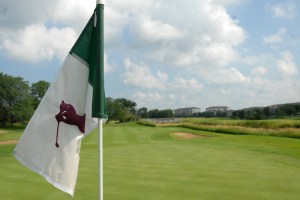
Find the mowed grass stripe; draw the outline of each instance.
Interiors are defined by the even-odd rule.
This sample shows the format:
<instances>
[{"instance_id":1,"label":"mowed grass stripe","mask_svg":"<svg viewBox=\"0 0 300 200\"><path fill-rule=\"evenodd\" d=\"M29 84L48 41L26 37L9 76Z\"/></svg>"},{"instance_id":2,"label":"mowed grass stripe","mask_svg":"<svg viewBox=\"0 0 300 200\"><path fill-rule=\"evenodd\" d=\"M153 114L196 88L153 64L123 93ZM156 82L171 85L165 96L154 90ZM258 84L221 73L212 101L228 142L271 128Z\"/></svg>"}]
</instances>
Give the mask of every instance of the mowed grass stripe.
<instances>
[{"instance_id":1,"label":"mowed grass stripe","mask_svg":"<svg viewBox=\"0 0 300 200\"><path fill-rule=\"evenodd\" d=\"M258 156L257 153L234 152L230 149L217 150L214 148L179 145L139 145L139 148L128 146L109 150L106 155L111 155L110 162L106 163L107 168L105 175L109 178L105 179L107 184L112 184L106 192L113 195L122 191L123 195L131 197L127 199L138 199L139 195L146 195L151 199L162 197L166 199L197 199L201 196L205 199L212 199L222 197L222 199L230 198L234 196L245 199L258 199L261 192L270 199L279 199L287 193L299 190L298 179L292 177L298 176L293 167L288 167L279 163L275 163L271 160L267 160L263 157ZM279 177L273 176L278 170L282 171ZM274 194L273 188L281 189ZM287 185L286 181L293 184L295 187ZM136 153L137 149L145 153ZM144 154L152 155L145 158ZM229 157L221 157L226 154ZM143 194L139 192L143 188ZM114 164L118 165L111 167ZM286 177L290 178L288 181Z\"/></svg>"}]
</instances>

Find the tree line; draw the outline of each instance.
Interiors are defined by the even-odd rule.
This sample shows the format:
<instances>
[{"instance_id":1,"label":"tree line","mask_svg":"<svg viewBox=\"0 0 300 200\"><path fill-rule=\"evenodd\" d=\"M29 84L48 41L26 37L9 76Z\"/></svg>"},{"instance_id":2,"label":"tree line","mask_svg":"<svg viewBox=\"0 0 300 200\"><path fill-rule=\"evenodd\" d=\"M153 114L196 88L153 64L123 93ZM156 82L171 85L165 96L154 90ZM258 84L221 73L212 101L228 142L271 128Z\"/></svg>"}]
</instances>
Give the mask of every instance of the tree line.
<instances>
[{"instance_id":1,"label":"tree line","mask_svg":"<svg viewBox=\"0 0 300 200\"><path fill-rule=\"evenodd\" d=\"M43 80L30 84L21 77L16 77L2 73L0 73L0 126L5 126L9 123L12 125L17 122L25 123L28 122L36 108L37 108L39 104L51 83ZM116 120L122 122L132 121L137 119L136 110L136 106L137 104L133 101L124 98L120 98L114 99L110 97L106 98L107 111L109 116L109 120Z\"/></svg>"},{"instance_id":2,"label":"tree line","mask_svg":"<svg viewBox=\"0 0 300 200\"><path fill-rule=\"evenodd\" d=\"M12 124L16 122L25 122L29 120L48 88L50 84L46 81L39 81L30 85L29 86L29 82L20 77L14 77L0 72L0 125L4 126L8 123Z\"/></svg>"},{"instance_id":3,"label":"tree line","mask_svg":"<svg viewBox=\"0 0 300 200\"><path fill-rule=\"evenodd\" d=\"M265 119L280 118L298 116L300 113L300 103L296 103L294 104L286 104L278 105L277 107L273 107L269 106L261 108L245 109L233 111L232 114L231 118L238 119L245 119L256 120Z\"/></svg>"},{"instance_id":4,"label":"tree line","mask_svg":"<svg viewBox=\"0 0 300 200\"><path fill-rule=\"evenodd\" d=\"M37 108L39 104L51 83L43 80L30 84L21 77L16 77L2 73L0 73L0 126L4 126L10 123L12 125L16 122L24 123L28 122L36 108ZM120 122L136 121L139 117L146 118L153 118L172 117L174 116L173 111L169 109L165 110L161 110L155 109L148 111L145 107L138 109L136 108L137 104L133 101L125 98L118 98L114 99L110 97L106 97L106 103L107 113L109 117L108 121L114 120Z\"/></svg>"}]
</instances>

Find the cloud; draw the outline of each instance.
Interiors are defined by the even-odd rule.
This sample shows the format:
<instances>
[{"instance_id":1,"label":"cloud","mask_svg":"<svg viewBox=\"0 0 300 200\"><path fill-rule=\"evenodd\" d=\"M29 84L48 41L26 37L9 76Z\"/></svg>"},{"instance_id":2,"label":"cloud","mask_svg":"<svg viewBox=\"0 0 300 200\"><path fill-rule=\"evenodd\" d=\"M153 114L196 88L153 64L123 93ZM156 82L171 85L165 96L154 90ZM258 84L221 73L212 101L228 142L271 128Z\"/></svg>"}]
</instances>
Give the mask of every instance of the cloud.
<instances>
[{"instance_id":1,"label":"cloud","mask_svg":"<svg viewBox=\"0 0 300 200\"><path fill-rule=\"evenodd\" d=\"M142 92L136 92L138 93L134 93L131 97L132 98L136 101L139 107L156 108L158 107L154 107L162 102L163 102L163 96L157 92L150 93Z\"/></svg>"},{"instance_id":2,"label":"cloud","mask_svg":"<svg viewBox=\"0 0 300 200\"><path fill-rule=\"evenodd\" d=\"M105 8L105 22L106 48L109 56L113 56L111 52L117 48L119 54L126 55L129 51L145 63L150 63L161 62L168 66L202 68L208 65L220 67L227 65L237 59L239 54L235 47L243 43L246 38L246 33L237 20L234 20L227 12L225 5L236 4L236 0L218 0L220 1L207 0L203 1L189 0L187 2L175 0L172 3L158 0L132 0L124 2L115 0L109 0ZM79 35L90 16L95 4L76 0L71 1L65 0L53 0L49 6L49 2L41 1L37 2L32 0L24 1L19 0L13 1L4 0L2 6L5 13L0 21L0 36L4 33L4 37L0 37L0 44L2 47L5 39L7 49L2 49L16 58L24 59L19 54L11 51L12 47L21 44L25 45L23 39L29 35L25 35L29 31L33 32L32 27L36 26L41 33L49 33L57 28L61 33L67 31L68 27L72 27L75 34ZM61 56L63 51L66 53L70 50L63 47L58 54L52 52L55 47L43 47L41 43L48 44L48 42L36 41L31 43L32 49L43 49L47 52L41 52L37 53L31 52L30 60L52 59ZM65 41L65 46L72 46L73 36L70 39ZM185 9L186 7L192 5L194 9ZM17 32L12 38L10 32L14 33ZM42 30L40 26L44 26L46 30ZM40 59L36 59L35 55L39 55ZM10 23L11 19L14 19L14 23Z\"/></svg>"},{"instance_id":3,"label":"cloud","mask_svg":"<svg viewBox=\"0 0 300 200\"><path fill-rule=\"evenodd\" d=\"M106 51L104 54L104 72L106 73L114 70L114 67L108 63L108 57Z\"/></svg>"},{"instance_id":4,"label":"cloud","mask_svg":"<svg viewBox=\"0 0 300 200\"><path fill-rule=\"evenodd\" d=\"M203 84L199 83L195 78L187 79L185 79L181 77L175 77L173 81L170 83L168 88L179 91L180 90L197 91L199 91L204 87Z\"/></svg>"},{"instance_id":5,"label":"cloud","mask_svg":"<svg viewBox=\"0 0 300 200\"><path fill-rule=\"evenodd\" d=\"M237 5L245 3L245 2L249 0L214 0L214 2L224 5Z\"/></svg>"},{"instance_id":6,"label":"cloud","mask_svg":"<svg viewBox=\"0 0 300 200\"><path fill-rule=\"evenodd\" d=\"M95 6L95 2L88 3L84 1L78 0L74 0L70 1L66 0L58 0L44 1L26 0L28 1L16 0L12 1L8 0L1 0L1 14L0 27L8 28L13 29L22 29L30 24L42 24L46 22L54 24L58 24L61 26L70 26L76 29L76 31L81 31L84 25L88 19L91 15L91 10L93 10ZM10 22L13 18L13 23Z\"/></svg>"},{"instance_id":7,"label":"cloud","mask_svg":"<svg viewBox=\"0 0 300 200\"><path fill-rule=\"evenodd\" d=\"M281 57L277 62L277 67L278 71L284 75L288 76L292 76L297 74L298 72L297 67L293 59L293 57L291 53L287 51L285 52L283 52Z\"/></svg>"},{"instance_id":8,"label":"cloud","mask_svg":"<svg viewBox=\"0 0 300 200\"><path fill-rule=\"evenodd\" d=\"M29 62L35 63L44 59L50 60L56 58L62 60L64 59L67 53L71 49L71 45L76 41L77 35L74 29L69 27L59 28L55 27L49 28L42 24L35 24L28 26L23 30L19 30L16 34L17 38L13 35L3 41L3 49L9 53L9 55L15 58Z\"/></svg>"},{"instance_id":9,"label":"cloud","mask_svg":"<svg viewBox=\"0 0 300 200\"><path fill-rule=\"evenodd\" d=\"M272 13L274 17L278 18L295 19L297 15L297 5L294 3L290 1L289 2L283 3L274 3L276 4L267 5L268 8Z\"/></svg>"},{"instance_id":10,"label":"cloud","mask_svg":"<svg viewBox=\"0 0 300 200\"><path fill-rule=\"evenodd\" d=\"M150 68L143 64L139 65L134 63L129 59L125 59L124 62L125 68L124 79L123 83L126 85L137 87L150 89L151 88L160 89L164 89L165 87L165 82L168 78L168 75L160 71L157 71L157 76L153 75L150 69Z\"/></svg>"},{"instance_id":11,"label":"cloud","mask_svg":"<svg viewBox=\"0 0 300 200\"><path fill-rule=\"evenodd\" d=\"M260 53L262 54L253 55L249 54L239 59L241 60L237 61L242 65L248 65L257 67L259 65L267 65L271 63L273 63L271 62L277 58L272 54L270 53Z\"/></svg>"},{"instance_id":12,"label":"cloud","mask_svg":"<svg viewBox=\"0 0 300 200\"><path fill-rule=\"evenodd\" d=\"M156 0L152 1L146 0L140 1L132 7L124 5L121 1L112 0L108 2L114 14L120 16L125 16L123 24L119 24L117 29L122 31L117 32L122 35L114 38L123 38L119 46L120 50L133 52L145 62L158 62L163 63L168 66L200 68L209 65L221 67L226 65L237 59L239 54L235 47L243 43L246 38L246 33L237 20L232 19L223 5L218 2L210 0L201 1L189 0L186 2L177 0L170 2ZM194 9L184 9L188 6L192 5ZM110 29L111 25L107 24L107 28Z\"/></svg>"},{"instance_id":13,"label":"cloud","mask_svg":"<svg viewBox=\"0 0 300 200\"><path fill-rule=\"evenodd\" d=\"M238 54L232 47L232 46L225 43L212 43L203 49L202 54L204 58L202 59L207 62L204 63L209 63L213 64L217 66L225 66L234 60L235 60L238 58Z\"/></svg>"},{"instance_id":14,"label":"cloud","mask_svg":"<svg viewBox=\"0 0 300 200\"><path fill-rule=\"evenodd\" d=\"M131 28L133 33L132 33L135 38L139 40L143 43L154 42L164 42L181 38L185 34L184 31L180 30L171 24L165 23L159 20L154 20L150 18L151 17L145 15L141 15L134 20L133 19L134 23Z\"/></svg>"},{"instance_id":15,"label":"cloud","mask_svg":"<svg viewBox=\"0 0 300 200\"><path fill-rule=\"evenodd\" d=\"M57 24L63 24L61 25L67 26L72 25L76 30L77 31L81 31L88 20L92 15L93 14L92 12L95 7L95 3L87 3L86 1L76 0L68 1L70 0L55 0L58 2L53 6L52 10L53 9L51 13L48 17L50 17L52 23Z\"/></svg>"},{"instance_id":16,"label":"cloud","mask_svg":"<svg viewBox=\"0 0 300 200\"><path fill-rule=\"evenodd\" d=\"M233 68L225 69L215 69L211 71L203 71L203 75L206 80L208 80L209 83L214 84L229 84L246 83L250 81L250 78L246 76L245 76L239 71L235 68L231 67Z\"/></svg>"},{"instance_id":17,"label":"cloud","mask_svg":"<svg viewBox=\"0 0 300 200\"><path fill-rule=\"evenodd\" d=\"M282 28L278 30L276 34L268 36L264 36L263 39L265 43L270 44L279 44L283 42L283 36L286 34L287 30L286 28Z\"/></svg>"},{"instance_id":18,"label":"cloud","mask_svg":"<svg viewBox=\"0 0 300 200\"><path fill-rule=\"evenodd\" d=\"M268 68L264 67L260 66L262 67L257 67L252 70L251 73L252 74L255 76L261 76L266 74L268 70L266 69Z\"/></svg>"}]
</instances>

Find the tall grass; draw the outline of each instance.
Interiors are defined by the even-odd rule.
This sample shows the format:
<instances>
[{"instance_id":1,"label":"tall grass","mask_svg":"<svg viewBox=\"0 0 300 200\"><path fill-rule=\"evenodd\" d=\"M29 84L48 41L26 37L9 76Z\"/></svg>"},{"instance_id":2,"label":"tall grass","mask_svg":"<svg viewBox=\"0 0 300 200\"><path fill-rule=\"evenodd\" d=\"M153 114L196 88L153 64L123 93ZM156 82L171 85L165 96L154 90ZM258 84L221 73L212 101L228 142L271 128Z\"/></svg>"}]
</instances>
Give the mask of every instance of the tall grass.
<instances>
[{"instance_id":1,"label":"tall grass","mask_svg":"<svg viewBox=\"0 0 300 200\"><path fill-rule=\"evenodd\" d=\"M254 128L279 129L286 128L300 128L300 120L298 119L280 119L260 120L234 120L230 119L214 118L187 118L183 120L185 121L183 122L187 122L195 124L214 125L221 125L238 126Z\"/></svg>"},{"instance_id":2,"label":"tall grass","mask_svg":"<svg viewBox=\"0 0 300 200\"><path fill-rule=\"evenodd\" d=\"M296 119L287 119L265 120L237 120L214 118L209 119L205 118L188 118L184 119L182 123L172 124L157 124L157 126L176 126L188 128L196 130L228 134L241 135L264 135L284 137L295 138L300 138L300 120Z\"/></svg>"},{"instance_id":3,"label":"tall grass","mask_svg":"<svg viewBox=\"0 0 300 200\"><path fill-rule=\"evenodd\" d=\"M137 123L141 125L147 126L154 127L157 125L153 123L145 120L138 120Z\"/></svg>"}]
</instances>

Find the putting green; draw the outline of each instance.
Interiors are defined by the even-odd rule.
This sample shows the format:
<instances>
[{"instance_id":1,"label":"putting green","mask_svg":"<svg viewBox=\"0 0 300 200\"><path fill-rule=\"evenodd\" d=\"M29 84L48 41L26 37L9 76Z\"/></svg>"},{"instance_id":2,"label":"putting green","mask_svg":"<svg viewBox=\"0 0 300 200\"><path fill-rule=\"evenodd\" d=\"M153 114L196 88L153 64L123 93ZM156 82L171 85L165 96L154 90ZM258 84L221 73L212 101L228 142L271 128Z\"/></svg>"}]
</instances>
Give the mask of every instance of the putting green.
<instances>
[{"instance_id":1,"label":"putting green","mask_svg":"<svg viewBox=\"0 0 300 200\"><path fill-rule=\"evenodd\" d=\"M300 140L296 139L262 136L246 136L226 135L197 131L181 128L155 128L142 126L134 124L114 125L104 127L104 200L111 200L169 200L180 200L184 199L195 200L203 199L207 200L212 199L238 199L273 199L299 199L300 193ZM1 145L0 150L0 186L1 196L7 199L71 199L68 195L54 188L40 177L19 164L8 152L13 149L13 145ZM82 144L80 166L74 199L97 199L97 135L95 131L87 137ZM187 140L177 140L171 135L178 132L199 134L203 137Z\"/></svg>"}]
</instances>

